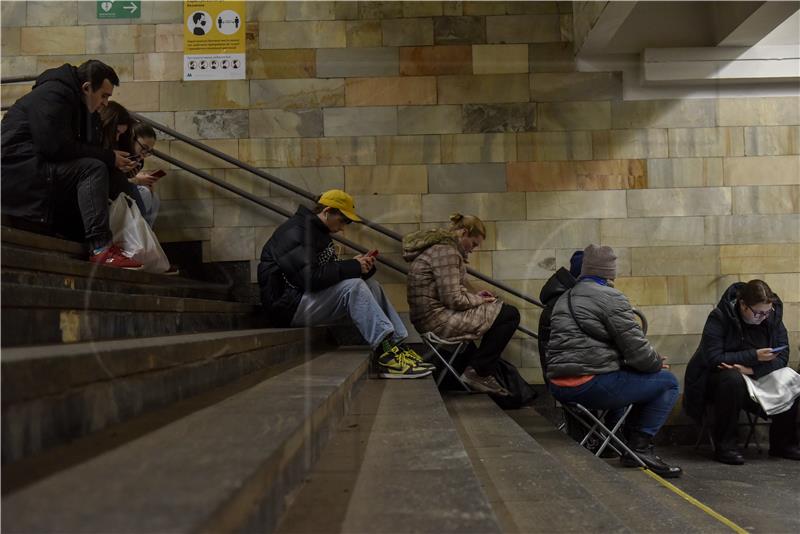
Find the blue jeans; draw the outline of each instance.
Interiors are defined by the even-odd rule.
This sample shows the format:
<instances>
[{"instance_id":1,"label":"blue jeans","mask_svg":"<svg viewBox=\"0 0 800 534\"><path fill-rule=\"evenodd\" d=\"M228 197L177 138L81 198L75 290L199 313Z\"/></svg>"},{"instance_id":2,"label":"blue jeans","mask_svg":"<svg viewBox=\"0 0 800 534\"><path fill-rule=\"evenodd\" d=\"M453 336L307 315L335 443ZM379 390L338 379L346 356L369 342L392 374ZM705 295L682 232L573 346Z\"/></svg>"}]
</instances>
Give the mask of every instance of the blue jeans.
<instances>
[{"instance_id":1,"label":"blue jeans","mask_svg":"<svg viewBox=\"0 0 800 534\"><path fill-rule=\"evenodd\" d=\"M157 217L160 207L160 199L158 195L148 187L139 185L137 189L140 195L145 211L140 212L151 228L152 228Z\"/></svg>"},{"instance_id":2,"label":"blue jeans","mask_svg":"<svg viewBox=\"0 0 800 534\"><path fill-rule=\"evenodd\" d=\"M367 280L356 278L345 280L325 289L311 293L304 293L291 323L292 327L331 325L348 319L354 323L362 336L374 350L384 339L388 338L393 343L397 343L408 337L407 329L378 282L371 278Z\"/></svg>"},{"instance_id":3,"label":"blue jeans","mask_svg":"<svg viewBox=\"0 0 800 534\"><path fill-rule=\"evenodd\" d=\"M549 387L555 398L564 403L577 402L590 409L612 410L606 421L609 425L618 419L623 409L630 404L634 406L626 421L626 427L649 435L654 436L666 421L678 397L679 387L677 379L671 372L664 370L650 374L622 370L596 376L588 382L576 387L561 387L550 382Z\"/></svg>"}]
</instances>

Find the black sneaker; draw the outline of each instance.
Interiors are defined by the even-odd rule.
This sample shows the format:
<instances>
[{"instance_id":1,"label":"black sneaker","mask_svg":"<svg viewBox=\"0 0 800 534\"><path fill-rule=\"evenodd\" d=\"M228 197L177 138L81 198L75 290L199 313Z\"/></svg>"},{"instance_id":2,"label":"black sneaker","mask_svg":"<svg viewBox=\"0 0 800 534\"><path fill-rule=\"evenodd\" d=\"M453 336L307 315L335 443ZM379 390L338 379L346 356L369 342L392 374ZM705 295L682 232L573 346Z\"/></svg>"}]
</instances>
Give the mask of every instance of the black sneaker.
<instances>
[{"instance_id":1,"label":"black sneaker","mask_svg":"<svg viewBox=\"0 0 800 534\"><path fill-rule=\"evenodd\" d=\"M419 367L414 361L406 356L404 352L396 344L388 350L384 352L377 358L376 362L379 369L379 375L381 378L394 379L406 379L426 377L432 373L432 369Z\"/></svg>"},{"instance_id":2,"label":"black sneaker","mask_svg":"<svg viewBox=\"0 0 800 534\"><path fill-rule=\"evenodd\" d=\"M792 446L787 446L780 449L775 450L771 449L769 451L769 456L775 457L779 457L792 460L800 460L800 447L796 445Z\"/></svg>"}]
</instances>

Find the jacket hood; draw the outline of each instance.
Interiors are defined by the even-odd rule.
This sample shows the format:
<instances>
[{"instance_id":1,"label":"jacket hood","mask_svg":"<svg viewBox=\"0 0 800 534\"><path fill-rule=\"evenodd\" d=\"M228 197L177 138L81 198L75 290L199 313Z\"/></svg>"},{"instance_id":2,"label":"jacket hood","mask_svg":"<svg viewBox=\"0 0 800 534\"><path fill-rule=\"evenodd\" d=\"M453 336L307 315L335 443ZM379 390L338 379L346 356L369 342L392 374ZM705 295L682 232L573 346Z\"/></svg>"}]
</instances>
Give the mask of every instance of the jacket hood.
<instances>
[{"instance_id":1,"label":"jacket hood","mask_svg":"<svg viewBox=\"0 0 800 534\"><path fill-rule=\"evenodd\" d=\"M77 74L77 69L69 64L65 64L60 67L46 70L38 77L33 87L33 90L46 83L61 83L68 87L81 98L80 83Z\"/></svg>"},{"instance_id":2,"label":"jacket hood","mask_svg":"<svg viewBox=\"0 0 800 534\"><path fill-rule=\"evenodd\" d=\"M737 309L737 298L738 293L746 284L743 282L736 282L730 286L723 294L719 302L715 308L724 315L724 317L733 324L739 325L739 315ZM768 323L773 324L773 323L782 321L782 312L783 308L781 299L776 295L776 301L773 305L775 310L767 319Z\"/></svg>"},{"instance_id":3,"label":"jacket hood","mask_svg":"<svg viewBox=\"0 0 800 534\"><path fill-rule=\"evenodd\" d=\"M303 205L299 205L292 219L294 219L295 223L304 228L309 225L326 234L330 234L330 229L309 209Z\"/></svg>"},{"instance_id":4,"label":"jacket hood","mask_svg":"<svg viewBox=\"0 0 800 534\"><path fill-rule=\"evenodd\" d=\"M565 267L560 267L556 273L547 280L540 293L540 300L543 304L547 304L550 300L558 297L574 286L577 280L573 276Z\"/></svg>"},{"instance_id":5,"label":"jacket hood","mask_svg":"<svg viewBox=\"0 0 800 534\"><path fill-rule=\"evenodd\" d=\"M439 244L444 244L451 245L457 248L463 257L465 255L453 233L448 230L442 229L434 229L430 230L422 230L408 234L403 237L402 243L404 260L410 263L426 250L432 246Z\"/></svg>"}]
</instances>

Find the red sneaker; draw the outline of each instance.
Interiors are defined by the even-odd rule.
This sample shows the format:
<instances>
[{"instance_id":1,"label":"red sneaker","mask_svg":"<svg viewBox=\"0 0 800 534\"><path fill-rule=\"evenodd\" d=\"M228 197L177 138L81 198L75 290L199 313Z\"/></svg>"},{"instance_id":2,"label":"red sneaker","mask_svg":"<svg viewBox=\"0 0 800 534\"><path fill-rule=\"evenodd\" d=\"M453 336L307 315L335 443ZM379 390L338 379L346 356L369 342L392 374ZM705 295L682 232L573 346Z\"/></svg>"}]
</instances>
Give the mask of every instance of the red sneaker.
<instances>
[{"instance_id":1,"label":"red sneaker","mask_svg":"<svg viewBox=\"0 0 800 534\"><path fill-rule=\"evenodd\" d=\"M117 245L111 245L106 251L90 256L89 261L96 264L108 267L121 268L131 270L139 270L143 268L143 265L125 256Z\"/></svg>"}]
</instances>

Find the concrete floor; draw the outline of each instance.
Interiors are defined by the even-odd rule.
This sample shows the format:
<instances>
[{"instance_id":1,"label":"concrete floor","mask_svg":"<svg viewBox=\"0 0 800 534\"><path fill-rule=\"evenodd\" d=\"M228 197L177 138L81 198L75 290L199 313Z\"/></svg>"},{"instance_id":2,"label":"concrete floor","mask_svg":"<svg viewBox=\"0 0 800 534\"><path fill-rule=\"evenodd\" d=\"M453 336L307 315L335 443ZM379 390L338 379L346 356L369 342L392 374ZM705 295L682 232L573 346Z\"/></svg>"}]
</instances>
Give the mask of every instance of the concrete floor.
<instances>
[{"instance_id":1,"label":"concrete floor","mask_svg":"<svg viewBox=\"0 0 800 534\"><path fill-rule=\"evenodd\" d=\"M761 454L752 446L743 453L747 462L741 466L724 465L713 460L708 446L697 450L690 446L659 447L658 452L665 460L680 465L684 470L684 476L670 482L748 531L768 533L800 533L800 462L769 457L765 449Z\"/></svg>"}]
</instances>

